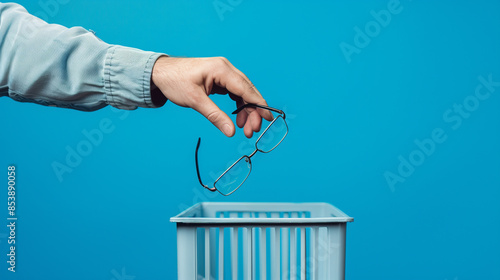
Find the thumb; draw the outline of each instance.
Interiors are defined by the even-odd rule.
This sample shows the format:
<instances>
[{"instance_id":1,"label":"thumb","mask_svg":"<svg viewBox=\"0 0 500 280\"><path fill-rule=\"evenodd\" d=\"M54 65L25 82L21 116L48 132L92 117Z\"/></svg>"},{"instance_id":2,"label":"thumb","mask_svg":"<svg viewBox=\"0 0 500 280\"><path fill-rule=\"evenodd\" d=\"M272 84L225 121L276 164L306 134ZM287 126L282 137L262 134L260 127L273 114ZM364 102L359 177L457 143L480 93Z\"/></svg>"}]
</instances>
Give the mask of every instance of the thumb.
<instances>
[{"instance_id":1,"label":"thumb","mask_svg":"<svg viewBox=\"0 0 500 280\"><path fill-rule=\"evenodd\" d=\"M225 113L207 96L205 92L200 92L201 97L192 108L197 111L205 117L215 126L228 137L232 137L235 133L235 128L233 123L229 116Z\"/></svg>"}]
</instances>

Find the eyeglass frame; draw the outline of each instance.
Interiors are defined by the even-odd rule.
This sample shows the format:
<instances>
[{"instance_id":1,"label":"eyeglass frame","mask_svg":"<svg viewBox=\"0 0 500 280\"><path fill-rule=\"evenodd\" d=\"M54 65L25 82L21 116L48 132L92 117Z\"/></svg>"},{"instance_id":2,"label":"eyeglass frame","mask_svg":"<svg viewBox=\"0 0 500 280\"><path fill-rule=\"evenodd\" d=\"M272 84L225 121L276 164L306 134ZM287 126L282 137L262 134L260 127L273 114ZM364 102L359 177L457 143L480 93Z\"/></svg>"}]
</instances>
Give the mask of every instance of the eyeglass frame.
<instances>
[{"instance_id":1,"label":"eyeglass frame","mask_svg":"<svg viewBox=\"0 0 500 280\"><path fill-rule=\"evenodd\" d=\"M198 152L201 142L201 137L199 137L196 148L195 153L195 161L196 165L197 175L199 182L204 188L209 190L213 192L217 191L224 196L228 196L235 192L246 180L250 174L252 169L251 158L259 151L263 153L268 153L275 149L284 140L288 133L288 126L286 122L286 114L281 110L273 108L266 106L256 104L248 103L236 109L232 114L237 114L243 110L250 107L265 109L280 114L279 116L275 117L267 127L261 134L255 143L255 150L249 155L243 155L237 160L220 175L214 182L212 188L208 187L208 185L203 184L200 174L198 160ZM248 158L248 162L250 163L250 170L245 178L234 190L227 194L223 193L215 187L215 184L230 170L238 163L244 158ZM279 117L282 117L283 120L287 129L285 134L281 140L270 150L266 152L258 149L257 145L260 140Z\"/></svg>"}]
</instances>

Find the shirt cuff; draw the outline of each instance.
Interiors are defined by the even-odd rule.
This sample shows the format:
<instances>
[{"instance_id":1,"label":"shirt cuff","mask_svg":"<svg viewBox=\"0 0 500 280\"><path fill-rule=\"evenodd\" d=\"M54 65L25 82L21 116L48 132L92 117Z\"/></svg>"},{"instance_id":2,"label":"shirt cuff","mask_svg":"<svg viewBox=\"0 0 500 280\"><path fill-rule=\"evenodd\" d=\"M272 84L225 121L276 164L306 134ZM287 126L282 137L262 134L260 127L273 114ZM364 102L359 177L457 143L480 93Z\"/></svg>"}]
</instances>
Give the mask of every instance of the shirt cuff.
<instances>
[{"instance_id":1,"label":"shirt cuff","mask_svg":"<svg viewBox=\"0 0 500 280\"><path fill-rule=\"evenodd\" d=\"M152 92L151 81L152 68L158 58L167 54L148 52L137 49L115 45L108 49L105 57L104 74L104 86L107 104L120 109L132 110L138 107L154 108L163 106L167 99L159 96L157 91Z\"/></svg>"}]
</instances>

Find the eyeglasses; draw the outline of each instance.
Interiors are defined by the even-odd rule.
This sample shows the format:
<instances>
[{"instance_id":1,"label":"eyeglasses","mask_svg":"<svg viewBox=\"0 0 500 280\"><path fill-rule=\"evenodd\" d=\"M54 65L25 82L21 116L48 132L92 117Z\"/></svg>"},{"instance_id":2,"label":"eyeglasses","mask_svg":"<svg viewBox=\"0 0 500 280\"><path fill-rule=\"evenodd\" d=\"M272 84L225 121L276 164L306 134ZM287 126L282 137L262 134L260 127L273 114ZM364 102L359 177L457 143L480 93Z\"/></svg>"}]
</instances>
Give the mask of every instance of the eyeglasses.
<instances>
[{"instance_id":1,"label":"eyeglasses","mask_svg":"<svg viewBox=\"0 0 500 280\"><path fill-rule=\"evenodd\" d=\"M253 107L268 110L279 114L267 127L258 138L255 144L255 150L249 155L243 155L220 175L215 181L212 188L204 184L201 179L198 161L198 152L201 142L201 138L198 139L195 155L196 167L198 179L201 185L205 188L213 192L217 191L223 195L228 196L234 192L245 182L249 175L252 167L251 158L258 152L267 153L272 151L281 143L288 133L288 127L285 118L285 113L281 110L255 104L246 104L233 112L232 114L236 114L246 108Z\"/></svg>"}]
</instances>

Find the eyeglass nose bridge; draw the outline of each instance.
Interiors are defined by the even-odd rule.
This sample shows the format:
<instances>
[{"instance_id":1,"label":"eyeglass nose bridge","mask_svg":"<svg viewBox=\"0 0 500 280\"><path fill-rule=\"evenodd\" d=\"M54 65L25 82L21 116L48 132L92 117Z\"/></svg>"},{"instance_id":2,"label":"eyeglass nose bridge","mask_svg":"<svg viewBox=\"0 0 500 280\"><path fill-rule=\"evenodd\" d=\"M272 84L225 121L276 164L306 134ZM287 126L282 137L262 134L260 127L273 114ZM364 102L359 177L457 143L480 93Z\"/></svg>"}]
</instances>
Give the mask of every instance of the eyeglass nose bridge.
<instances>
[{"instance_id":1,"label":"eyeglass nose bridge","mask_svg":"<svg viewBox=\"0 0 500 280\"><path fill-rule=\"evenodd\" d=\"M250 160L251 158L252 157L260 150L256 148L251 154L247 156Z\"/></svg>"}]
</instances>

